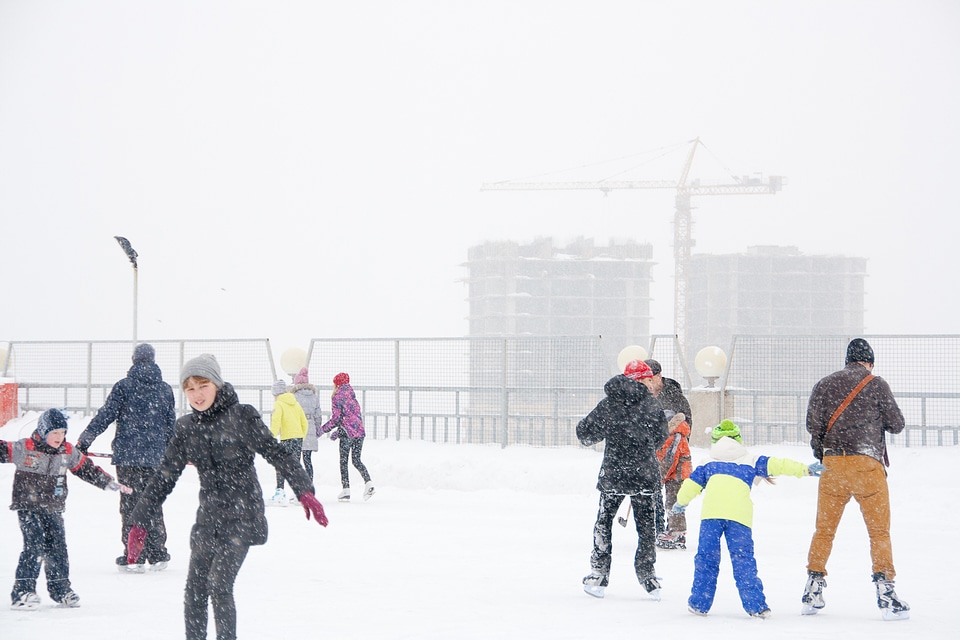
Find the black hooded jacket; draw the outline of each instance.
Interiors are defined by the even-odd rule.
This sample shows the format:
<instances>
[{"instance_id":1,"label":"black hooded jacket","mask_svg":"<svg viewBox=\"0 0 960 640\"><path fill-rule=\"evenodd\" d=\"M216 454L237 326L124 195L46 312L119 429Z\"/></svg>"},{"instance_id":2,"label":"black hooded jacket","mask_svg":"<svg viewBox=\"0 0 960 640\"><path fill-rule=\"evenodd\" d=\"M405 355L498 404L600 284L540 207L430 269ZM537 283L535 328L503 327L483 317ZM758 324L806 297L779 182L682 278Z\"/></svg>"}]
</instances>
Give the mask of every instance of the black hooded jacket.
<instances>
[{"instance_id":1,"label":"black hooded jacket","mask_svg":"<svg viewBox=\"0 0 960 640\"><path fill-rule=\"evenodd\" d=\"M194 534L216 534L221 539L237 538L250 545L264 544L268 536L262 489L254 465L255 454L259 453L279 471L289 483L297 496L315 492L311 480L295 458L283 449L271 434L254 406L240 404L233 386L225 382L210 408L183 416L177 421L174 434L156 474L142 493L132 516L132 523L143 527L173 489L185 466L190 463L196 467L200 482L199 506Z\"/></svg>"},{"instance_id":2,"label":"black hooded jacket","mask_svg":"<svg viewBox=\"0 0 960 640\"><path fill-rule=\"evenodd\" d=\"M604 385L605 398L576 426L577 437L585 447L604 441L604 455L597 486L599 491L630 495L657 492L661 482L659 464L656 453L668 436L668 423L661 406L646 386L623 375L617 375Z\"/></svg>"}]
</instances>

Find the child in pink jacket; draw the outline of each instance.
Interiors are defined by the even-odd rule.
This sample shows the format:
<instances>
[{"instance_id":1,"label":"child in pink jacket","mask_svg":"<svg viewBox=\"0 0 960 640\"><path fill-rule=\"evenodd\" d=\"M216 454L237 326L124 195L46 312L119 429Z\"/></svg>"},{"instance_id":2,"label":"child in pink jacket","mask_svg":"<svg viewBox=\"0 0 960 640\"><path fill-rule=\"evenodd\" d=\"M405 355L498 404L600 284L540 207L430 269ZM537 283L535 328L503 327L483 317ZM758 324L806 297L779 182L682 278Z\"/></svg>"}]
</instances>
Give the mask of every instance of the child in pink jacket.
<instances>
[{"instance_id":1,"label":"child in pink jacket","mask_svg":"<svg viewBox=\"0 0 960 640\"><path fill-rule=\"evenodd\" d=\"M343 490L338 496L339 501L349 501L351 496L349 478L349 462L352 455L352 464L360 473L365 483L363 498L366 502L374 493L374 487L369 472L361 460L362 448L365 434L360 407L350 383L349 374L341 372L336 375L333 380L334 387L332 395L332 414L330 420L317 428L317 436L332 431L330 439L339 439L340 471Z\"/></svg>"}]
</instances>

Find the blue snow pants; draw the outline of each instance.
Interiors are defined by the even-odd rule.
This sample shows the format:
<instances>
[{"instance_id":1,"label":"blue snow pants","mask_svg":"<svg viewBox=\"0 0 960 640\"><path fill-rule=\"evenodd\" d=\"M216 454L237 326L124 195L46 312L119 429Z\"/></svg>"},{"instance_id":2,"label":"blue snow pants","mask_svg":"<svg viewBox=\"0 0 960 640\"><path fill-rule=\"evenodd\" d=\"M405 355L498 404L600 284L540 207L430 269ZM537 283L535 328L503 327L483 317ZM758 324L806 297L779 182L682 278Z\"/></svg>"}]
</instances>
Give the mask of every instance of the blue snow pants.
<instances>
[{"instance_id":1,"label":"blue snow pants","mask_svg":"<svg viewBox=\"0 0 960 640\"><path fill-rule=\"evenodd\" d=\"M721 557L720 540L721 536L725 537L732 565L733 573L743 607L750 614L758 613L768 609L763 592L763 586L758 574L751 528L737 522L725 519L707 519L701 521L697 554L695 558L695 569L694 580L688 605L699 612L706 613L710 610L715 597Z\"/></svg>"},{"instance_id":2,"label":"blue snow pants","mask_svg":"<svg viewBox=\"0 0 960 640\"><path fill-rule=\"evenodd\" d=\"M19 510L18 517L24 543L15 575L15 581L10 600L15 601L23 594L29 592L36 592L36 586L42 564L44 568L48 593L53 600L58 601L72 588L69 578L69 564L65 534L64 521L61 513Z\"/></svg>"}]
</instances>

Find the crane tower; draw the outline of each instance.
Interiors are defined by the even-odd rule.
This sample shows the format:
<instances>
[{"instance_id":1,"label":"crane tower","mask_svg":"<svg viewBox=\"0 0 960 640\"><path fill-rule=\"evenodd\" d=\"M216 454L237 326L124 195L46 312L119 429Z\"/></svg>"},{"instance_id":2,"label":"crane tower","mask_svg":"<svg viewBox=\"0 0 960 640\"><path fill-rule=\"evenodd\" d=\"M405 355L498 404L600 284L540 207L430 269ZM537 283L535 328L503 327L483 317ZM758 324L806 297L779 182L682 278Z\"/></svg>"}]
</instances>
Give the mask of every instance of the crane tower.
<instances>
[{"instance_id":1,"label":"crane tower","mask_svg":"<svg viewBox=\"0 0 960 640\"><path fill-rule=\"evenodd\" d=\"M770 176L765 180L761 177L734 177L732 182L713 184L702 183L698 179L690 180L689 175L697 148L703 144L698 137L691 141L691 146L678 180L610 180L555 182L532 182L506 181L481 184L481 191L542 190L599 190L605 194L613 190L624 189L675 189L674 236L674 259L675 277L674 300L674 329L683 349L687 349L686 322L686 301L689 278L689 263L693 241L691 231L691 198L695 196L722 195L773 194L781 190L785 180L782 176Z\"/></svg>"}]
</instances>

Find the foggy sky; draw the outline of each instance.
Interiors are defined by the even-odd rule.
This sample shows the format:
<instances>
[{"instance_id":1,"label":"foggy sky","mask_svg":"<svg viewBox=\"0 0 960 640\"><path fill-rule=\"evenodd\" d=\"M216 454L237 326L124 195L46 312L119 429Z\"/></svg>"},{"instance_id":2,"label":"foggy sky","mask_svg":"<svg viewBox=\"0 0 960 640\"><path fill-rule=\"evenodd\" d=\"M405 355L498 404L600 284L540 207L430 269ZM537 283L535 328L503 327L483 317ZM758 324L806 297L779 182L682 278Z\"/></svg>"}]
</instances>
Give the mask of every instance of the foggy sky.
<instances>
[{"instance_id":1,"label":"foggy sky","mask_svg":"<svg viewBox=\"0 0 960 640\"><path fill-rule=\"evenodd\" d=\"M694 200L694 252L735 253L757 244L797 246L803 253L867 257L867 333L956 333L958 304L949 287L958 271L952 253L960 196L951 185L960 171L960 5L952 1L710 2L402 2L324 3L60 1L0 0L0 209L3 221L3 294L0 339L127 339L132 331L132 268L112 236L126 236L139 253L139 338L270 337L278 350L319 337L461 336L466 332L466 248L487 240L630 238L655 246L653 333L672 331L672 191L558 192L480 192L480 183L512 179L595 179L609 158L626 158L700 137L710 152L698 153L691 179L754 174L785 175L789 183L775 196L702 197ZM631 169L634 179L676 179L685 151Z\"/></svg>"}]
</instances>

